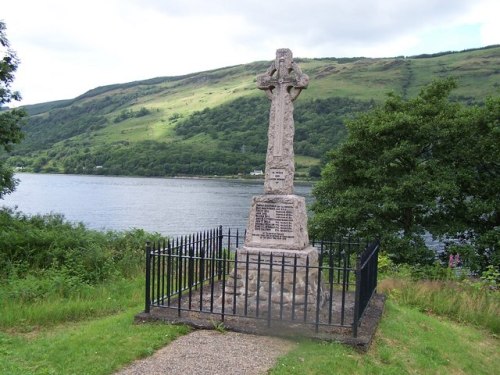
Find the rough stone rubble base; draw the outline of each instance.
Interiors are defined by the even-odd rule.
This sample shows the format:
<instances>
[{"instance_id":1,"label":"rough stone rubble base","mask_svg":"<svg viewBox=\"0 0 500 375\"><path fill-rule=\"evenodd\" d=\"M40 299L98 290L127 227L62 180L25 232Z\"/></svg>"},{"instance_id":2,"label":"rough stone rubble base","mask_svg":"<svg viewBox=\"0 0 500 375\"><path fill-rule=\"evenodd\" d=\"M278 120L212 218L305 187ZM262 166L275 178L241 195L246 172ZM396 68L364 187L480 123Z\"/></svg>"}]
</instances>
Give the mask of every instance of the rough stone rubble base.
<instances>
[{"instance_id":1,"label":"rough stone rubble base","mask_svg":"<svg viewBox=\"0 0 500 375\"><path fill-rule=\"evenodd\" d=\"M227 280L225 291L225 306L234 306L234 298L236 298L236 310L241 311L246 308L250 312L256 312L258 303L259 314L267 313L269 308L269 292L271 287L271 310L280 310L285 314L290 314L293 308L294 314L303 313L307 301L307 310L311 311L321 306L325 301L321 284L319 294L320 300L318 305L318 252L314 247L310 246L302 250L294 250L255 248L244 246L237 250L238 262L236 269L232 270ZM271 253L273 259L271 276ZM260 268L258 265L260 253Z\"/></svg>"}]
</instances>

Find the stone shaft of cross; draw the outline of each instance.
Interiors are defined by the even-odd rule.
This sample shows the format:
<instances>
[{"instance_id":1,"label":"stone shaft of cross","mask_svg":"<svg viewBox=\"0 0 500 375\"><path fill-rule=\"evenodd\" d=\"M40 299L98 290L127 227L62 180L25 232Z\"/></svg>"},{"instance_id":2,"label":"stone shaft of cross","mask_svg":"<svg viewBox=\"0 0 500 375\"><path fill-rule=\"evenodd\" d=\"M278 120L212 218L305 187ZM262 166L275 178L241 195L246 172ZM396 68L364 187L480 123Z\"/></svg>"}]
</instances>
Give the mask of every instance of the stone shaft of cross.
<instances>
[{"instance_id":1,"label":"stone shaft of cross","mask_svg":"<svg viewBox=\"0 0 500 375\"><path fill-rule=\"evenodd\" d=\"M309 80L308 76L302 72L299 66L294 62L291 50L287 49L277 49L275 60L264 74L257 76L257 87L265 92L271 103L268 134L268 145L266 159L266 168L264 190L266 194L286 195L293 194L294 162L293 140L294 136L293 103L303 89L307 88Z\"/></svg>"}]
</instances>

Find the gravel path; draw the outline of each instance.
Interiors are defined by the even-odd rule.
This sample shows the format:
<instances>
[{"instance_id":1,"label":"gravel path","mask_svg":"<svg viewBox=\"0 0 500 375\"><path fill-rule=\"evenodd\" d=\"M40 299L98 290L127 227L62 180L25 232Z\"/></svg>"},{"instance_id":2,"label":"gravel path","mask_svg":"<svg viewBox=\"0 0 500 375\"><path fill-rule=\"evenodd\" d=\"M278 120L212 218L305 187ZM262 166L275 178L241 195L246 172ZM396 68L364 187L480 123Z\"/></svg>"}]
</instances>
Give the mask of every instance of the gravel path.
<instances>
[{"instance_id":1,"label":"gravel path","mask_svg":"<svg viewBox=\"0 0 500 375\"><path fill-rule=\"evenodd\" d=\"M116 373L116 375L139 375L146 374L150 375L163 374L175 375L179 374L186 375L214 375L221 374L244 375L255 375L266 374L269 369L275 365L277 357L285 354L294 347L294 343L280 338L260 336L231 332L220 333L212 330L196 330L177 339L148 358L136 361L129 366Z\"/></svg>"}]
</instances>

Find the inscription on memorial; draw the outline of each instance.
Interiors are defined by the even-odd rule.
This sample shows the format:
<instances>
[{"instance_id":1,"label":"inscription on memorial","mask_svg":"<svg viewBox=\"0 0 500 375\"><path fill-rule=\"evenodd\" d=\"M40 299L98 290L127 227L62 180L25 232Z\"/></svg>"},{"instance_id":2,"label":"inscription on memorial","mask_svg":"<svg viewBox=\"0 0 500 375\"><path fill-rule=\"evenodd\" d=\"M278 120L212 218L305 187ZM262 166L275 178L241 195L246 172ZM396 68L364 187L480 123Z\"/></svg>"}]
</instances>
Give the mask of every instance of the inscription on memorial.
<instances>
[{"instance_id":1,"label":"inscription on memorial","mask_svg":"<svg viewBox=\"0 0 500 375\"><path fill-rule=\"evenodd\" d=\"M274 188L281 188L284 186L285 180L285 170L283 169L277 169L273 168L275 169L270 169L270 181Z\"/></svg>"},{"instance_id":2,"label":"inscription on memorial","mask_svg":"<svg viewBox=\"0 0 500 375\"><path fill-rule=\"evenodd\" d=\"M294 238L293 229L293 205L285 204L263 203L256 203L255 228L253 236L268 240L285 240Z\"/></svg>"}]
</instances>

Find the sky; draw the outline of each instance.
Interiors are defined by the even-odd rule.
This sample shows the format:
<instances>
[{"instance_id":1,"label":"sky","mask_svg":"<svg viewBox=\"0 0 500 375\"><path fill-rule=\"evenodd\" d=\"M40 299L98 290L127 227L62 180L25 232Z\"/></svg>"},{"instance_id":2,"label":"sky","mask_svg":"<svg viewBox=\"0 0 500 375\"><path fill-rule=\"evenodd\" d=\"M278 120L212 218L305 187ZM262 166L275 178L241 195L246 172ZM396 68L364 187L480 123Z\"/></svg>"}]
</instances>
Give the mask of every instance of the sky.
<instances>
[{"instance_id":1,"label":"sky","mask_svg":"<svg viewBox=\"0 0 500 375\"><path fill-rule=\"evenodd\" d=\"M21 63L16 74L13 88L20 91L23 98L21 103L10 103L11 106L32 104L76 97L95 87L163 76L175 76L263 60L273 60L277 48L291 48L295 57L309 58L320 57L389 57L475 48L500 43L500 1L494 0L213 0L3 0L0 10L0 18L6 25L8 38Z\"/></svg>"}]
</instances>

